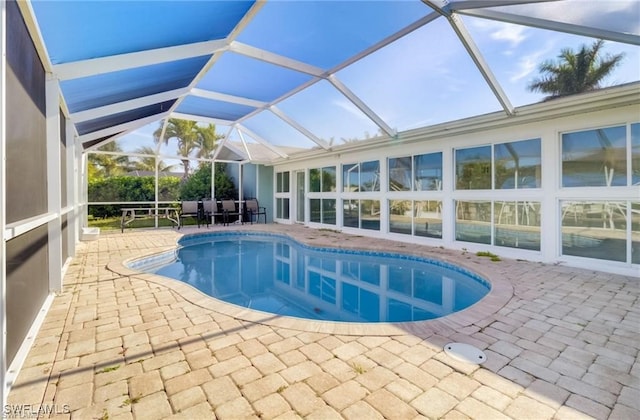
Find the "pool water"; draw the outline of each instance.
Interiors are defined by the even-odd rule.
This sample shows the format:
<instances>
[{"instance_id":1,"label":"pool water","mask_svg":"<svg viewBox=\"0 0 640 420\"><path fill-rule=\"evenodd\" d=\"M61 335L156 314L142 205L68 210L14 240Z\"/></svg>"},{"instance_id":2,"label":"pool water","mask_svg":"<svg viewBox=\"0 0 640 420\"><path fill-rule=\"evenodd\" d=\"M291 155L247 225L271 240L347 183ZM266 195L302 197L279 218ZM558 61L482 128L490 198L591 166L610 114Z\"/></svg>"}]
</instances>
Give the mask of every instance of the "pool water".
<instances>
[{"instance_id":1,"label":"pool water","mask_svg":"<svg viewBox=\"0 0 640 420\"><path fill-rule=\"evenodd\" d=\"M173 259L160 263L156 260L140 260L130 267L182 281L213 297L232 304L280 315L320 320L363 322L398 322L434 319L466 308L478 301L490 291L488 281L464 269L439 261L397 254L309 247L281 235L245 233L224 233L187 236L182 239Z\"/></svg>"}]
</instances>

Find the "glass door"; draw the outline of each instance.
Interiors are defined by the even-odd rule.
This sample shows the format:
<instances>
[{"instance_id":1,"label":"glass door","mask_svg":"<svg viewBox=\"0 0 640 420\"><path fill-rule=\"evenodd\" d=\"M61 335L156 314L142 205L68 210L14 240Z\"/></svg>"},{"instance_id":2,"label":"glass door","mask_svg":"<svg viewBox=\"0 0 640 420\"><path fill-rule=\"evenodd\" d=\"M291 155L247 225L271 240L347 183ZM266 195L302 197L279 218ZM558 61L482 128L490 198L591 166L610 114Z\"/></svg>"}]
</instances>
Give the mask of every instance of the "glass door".
<instances>
[{"instance_id":1,"label":"glass door","mask_svg":"<svg viewBox=\"0 0 640 420\"><path fill-rule=\"evenodd\" d=\"M297 171L295 176L296 184L296 223L304 223L305 219L305 171Z\"/></svg>"}]
</instances>

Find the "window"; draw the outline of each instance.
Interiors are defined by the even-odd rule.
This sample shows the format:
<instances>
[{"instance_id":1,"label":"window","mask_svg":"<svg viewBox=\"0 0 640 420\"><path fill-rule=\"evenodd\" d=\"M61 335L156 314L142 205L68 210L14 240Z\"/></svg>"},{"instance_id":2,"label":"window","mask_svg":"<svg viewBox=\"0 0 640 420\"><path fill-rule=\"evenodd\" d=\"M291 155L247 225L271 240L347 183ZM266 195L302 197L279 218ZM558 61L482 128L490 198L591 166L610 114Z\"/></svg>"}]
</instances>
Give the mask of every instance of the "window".
<instances>
[{"instance_id":1,"label":"window","mask_svg":"<svg viewBox=\"0 0 640 420\"><path fill-rule=\"evenodd\" d=\"M640 185L640 122L635 124L631 124L631 137L632 159L632 179L631 181L632 185Z\"/></svg>"},{"instance_id":2,"label":"window","mask_svg":"<svg viewBox=\"0 0 640 420\"><path fill-rule=\"evenodd\" d=\"M335 225L336 223L336 199L314 199L309 199L310 205L310 222Z\"/></svg>"},{"instance_id":3,"label":"window","mask_svg":"<svg viewBox=\"0 0 640 420\"><path fill-rule=\"evenodd\" d=\"M310 169L309 175L310 177L310 183L309 192L336 192L336 167L326 167L324 168L318 168Z\"/></svg>"},{"instance_id":4,"label":"window","mask_svg":"<svg viewBox=\"0 0 640 420\"><path fill-rule=\"evenodd\" d=\"M412 162L411 157L403 157L399 158L388 158L389 184L389 191L407 191L411 190L412 168Z\"/></svg>"},{"instance_id":5,"label":"window","mask_svg":"<svg viewBox=\"0 0 640 420\"><path fill-rule=\"evenodd\" d=\"M276 192L279 193L286 193L290 192L290 174L287 170L287 172L278 172L276 175Z\"/></svg>"},{"instance_id":6,"label":"window","mask_svg":"<svg viewBox=\"0 0 640 420\"><path fill-rule=\"evenodd\" d=\"M491 146L483 146L477 147L455 150L456 189L463 190L491 189L492 172L491 169Z\"/></svg>"},{"instance_id":7,"label":"window","mask_svg":"<svg viewBox=\"0 0 640 420\"><path fill-rule=\"evenodd\" d=\"M627 186L626 126L613 127L562 134L562 187Z\"/></svg>"},{"instance_id":8,"label":"window","mask_svg":"<svg viewBox=\"0 0 640 420\"><path fill-rule=\"evenodd\" d=\"M627 203L622 201L563 201L561 206L562 212L562 254L567 255L625 262L627 258L627 242L626 238L627 222ZM637 208L637 204L631 208Z\"/></svg>"},{"instance_id":9,"label":"window","mask_svg":"<svg viewBox=\"0 0 640 420\"><path fill-rule=\"evenodd\" d=\"M483 201L456 201L456 212L455 235L456 240L487 244L491 244L491 202Z\"/></svg>"},{"instance_id":10,"label":"window","mask_svg":"<svg viewBox=\"0 0 640 420\"><path fill-rule=\"evenodd\" d=\"M389 200L389 231L393 233L438 238L442 238L442 217L441 212L442 206L442 202L438 200L415 201L407 200Z\"/></svg>"},{"instance_id":11,"label":"window","mask_svg":"<svg viewBox=\"0 0 640 420\"><path fill-rule=\"evenodd\" d=\"M541 185L541 148L540 139L535 139L506 143L496 144L494 147L494 165L495 189L506 189L539 188Z\"/></svg>"},{"instance_id":12,"label":"window","mask_svg":"<svg viewBox=\"0 0 640 420\"><path fill-rule=\"evenodd\" d=\"M501 246L533 250L540 251L540 202L524 201L519 202L513 201L494 202L494 245Z\"/></svg>"},{"instance_id":13,"label":"window","mask_svg":"<svg viewBox=\"0 0 640 420\"><path fill-rule=\"evenodd\" d=\"M438 191L442 190L442 155L441 151L436 153L432 153L414 156L413 162L414 164L414 191Z\"/></svg>"},{"instance_id":14,"label":"window","mask_svg":"<svg viewBox=\"0 0 640 420\"><path fill-rule=\"evenodd\" d=\"M369 161L360 163L343 165L343 192L350 192L380 191L380 181L379 177L380 173L380 166L379 161Z\"/></svg>"},{"instance_id":15,"label":"window","mask_svg":"<svg viewBox=\"0 0 640 420\"><path fill-rule=\"evenodd\" d=\"M289 219L290 217L290 211L289 207L290 199L288 198L276 198L276 218L283 219Z\"/></svg>"},{"instance_id":16,"label":"window","mask_svg":"<svg viewBox=\"0 0 640 420\"><path fill-rule=\"evenodd\" d=\"M380 230L380 202L377 200L343 200L343 227L350 227L373 230Z\"/></svg>"}]
</instances>

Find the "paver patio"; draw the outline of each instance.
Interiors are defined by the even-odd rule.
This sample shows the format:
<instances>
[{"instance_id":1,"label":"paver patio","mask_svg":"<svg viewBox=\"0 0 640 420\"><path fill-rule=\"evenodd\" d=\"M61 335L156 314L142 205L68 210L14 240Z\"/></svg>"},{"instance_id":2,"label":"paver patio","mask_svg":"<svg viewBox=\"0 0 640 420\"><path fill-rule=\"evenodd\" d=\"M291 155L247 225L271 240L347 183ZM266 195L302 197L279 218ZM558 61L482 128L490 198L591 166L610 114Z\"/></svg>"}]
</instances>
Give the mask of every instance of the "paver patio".
<instances>
[{"instance_id":1,"label":"paver patio","mask_svg":"<svg viewBox=\"0 0 640 420\"><path fill-rule=\"evenodd\" d=\"M281 320L249 321L243 316L235 317L178 286L176 281L153 281L144 276L118 274L107 268L107 264L168 249L183 234L170 230L138 230L104 234L95 242L82 243L66 274L64 289L54 300L10 395L8 403L58 408L57 418L88 419L220 418L225 419L265 418L354 419L396 418L559 419L571 418L624 419L640 418L640 322L640 279L581 269L504 259L498 263L463 252L346 235L328 231L272 224L208 229L213 230L248 229L286 233L305 243L384 249L437 257L474 267L490 279L501 278L499 298L484 305L484 309L441 322L426 321L416 326L404 325L392 334L375 335L375 330L327 331ZM442 351L444 344L454 341L472 344L484 350L488 360L479 366L457 362Z\"/></svg>"}]
</instances>

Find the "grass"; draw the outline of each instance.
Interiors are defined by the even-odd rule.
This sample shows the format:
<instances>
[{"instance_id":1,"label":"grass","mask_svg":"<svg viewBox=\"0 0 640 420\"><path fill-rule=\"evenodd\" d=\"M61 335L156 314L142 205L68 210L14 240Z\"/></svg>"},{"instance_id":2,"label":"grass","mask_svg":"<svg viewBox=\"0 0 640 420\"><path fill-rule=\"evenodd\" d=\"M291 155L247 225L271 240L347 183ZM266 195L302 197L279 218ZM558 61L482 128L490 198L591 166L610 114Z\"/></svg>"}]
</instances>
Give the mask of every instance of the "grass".
<instances>
[{"instance_id":1,"label":"grass","mask_svg":"<svg viewBox=\"0 0 640 420\"><path fill-rule=\"evenodd\" d=\"M366 371L366 369L365 368L358 364L354 363L352 366L353 369L356 373L361 374L365 373Z\"/></svg>"},{"instance_id":2,"label":"grass","mask_svg":"<svg viewBox=\"0 0 640 420\"><path fill-rule=\"evenodd\" d=\"M125 399L122 406L125 406L135 404L140 401L141 396L139 394L138 396Z\"/></svg>"},{"instance_id":3,"label":"grass","mask_svg":"<svg viewBox=\"0 0 640 420\"><path fill-rule=\"evenodd\" d=\"M476 253L476 255L482 257L486 257L490 258L490 260L495 262L500 261L501 261L500 257L495 254L492 253L487 251L480 251Z\"/></svg>"},{"instance_id":4,"label":"grass","mask_svg":"<svg viewBox=\"0 0 640 420\"><path fill-rule=\"evenodd\" d=\"M103 230L121 230L121 217L109 217L111 218L97 219L88 220L89 227L97 227ZM138 219L127 225L125 229L138 228L151 228L155 227L155 221L152 217L147 219ZM162 218L158 218L158 227L176 227L175 223L169 220ZM192 218L186 218L181 221L183 226L193 226L197 225L197 221Z\"/></svg>"},{"instance_id":5,"label":"grass","mask_svg":"<svg viewBox=\"0 0 640 420\"><path fill-rule=\"evenodd\" d=\"M97 372L97 374L110 372L115 371L120 368L120 365L115 365L117 366L106 367L101 370Z\"/></svg>"}]
</instances>

